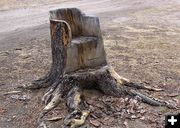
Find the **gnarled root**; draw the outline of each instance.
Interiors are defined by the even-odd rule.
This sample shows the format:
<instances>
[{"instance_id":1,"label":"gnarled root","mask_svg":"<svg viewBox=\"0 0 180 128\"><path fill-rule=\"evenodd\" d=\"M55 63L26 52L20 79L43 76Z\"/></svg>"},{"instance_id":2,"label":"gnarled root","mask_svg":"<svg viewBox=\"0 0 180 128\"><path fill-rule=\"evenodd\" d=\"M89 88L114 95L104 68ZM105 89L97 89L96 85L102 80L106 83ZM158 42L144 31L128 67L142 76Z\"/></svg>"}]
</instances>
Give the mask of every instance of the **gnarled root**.
<instances>
[{"instance_id":1,"label":"gnarled root","mask_svg":"<svg viewBox=\"0 0 180 128\"><path fill-rule=\"evenodd\" d=\"M66 126L70 126L70 128L75 128L80 126L84 124L86 120L86 119L90 113L91 112L87 110L79 111L76 110L74 111L67 116L64 121L64 123Z\"/></svg>"},{"instance_id":2,"label":"gnarled root","mask_svg":"<svg viewBox=\"0 0 180 128\"><path fill-rule=\"evenodd\" d=\"M70 112L72 112L68 115L66 117L64 121L64 124L67 126L71 126L69 127L74 128L80 126L84 124L88 115L89 115L90 111L86 110L83 110L83 106L81 98L82 94L81 96L82 92L81 89L77 86L76 86L72 88L69 92L67 96L67 105L69 109Z\"/></svg>"},{"instance_id":3,"label":"gnarled root","mask_svg":"<svg viewBox=\"0 0 180 128\"><path fill-rule=\"evenodd\" d=\"M136 84L133 83L129 81L129 80L122 77L117 74L114 70L114 69L111 68L107 70L108 72L108 73L100 75L98 78L98 84L101 91L108 95L110 95L114 96L119 97L123 95L128 95L136 97L138 97L138 99L148 104L155 106L165 106L169 108L175 108L172 104L171 106L168 102L157 100L159 99L152 98L140 93L141 92L137 92L134 88L139 89L145 89L153 91L160 91L160 89L152 88L143 86Z\"/></svg>"},{"instance_id":4,"label":"gnarled root","mask_svg":"<svg viewBox=\"0 0 180 128\"><path fill-rule=\"evenodd\" d=\"M77 127L84 124L90 112L84 107L82 99L82 89L95 88L101 91L105 94L107 95L111 95L116 97L120 97L123 95L129 95L134 97L138 97L138 99L144 102L154 106L166 106L170 108L175 108L167 102L152 98L138 92L137 89L146 89L152 91L160 91L160 89L145 87L141 85L135 84L124 78L118 75L114 70L114 69L108 66L104 66L96 69L80 71L75 72L64 75L64 76L59 83L54 84L50 90L44 95L43 100L44 102L47 106L44 108L42 113L40 117L42 118L44 115L46 113L52 109L57 106L60 101L61 97L66 98L66 102L69 109L70 114L68 114L64 120L64 124L73 128Z\"/></svg>"},{"instance_id":5,"label":"gnarled root","mask_svg":"<svg viewBox=\"0 0 180 128\"><path fill-rule=\"evenodd\" d=\"M45 99L46 102L45 103L46 105L40 115L38 119L38 122L42 122L41 121L45 114L52 110L54 108L60 103L61 99L61 95L58 89L57 89L53 92L48 94L50 95L45 94L44 98L46 95L47 97Z\"/></svg>"},{"instance_id":6,"label":"gnarled root","mask_svg":"<svg viewBox=\"0 0 180 128\"><path fill-rule=\"evenodd\" d=\"M155 106L165 106L169 108L174 109L177 107L165 101L161 101L161 100L150 97L149 97L134 90L130 90L129 93L131 95L138 97L138 99L148 104Z\"/></svg>"}]
</instances>

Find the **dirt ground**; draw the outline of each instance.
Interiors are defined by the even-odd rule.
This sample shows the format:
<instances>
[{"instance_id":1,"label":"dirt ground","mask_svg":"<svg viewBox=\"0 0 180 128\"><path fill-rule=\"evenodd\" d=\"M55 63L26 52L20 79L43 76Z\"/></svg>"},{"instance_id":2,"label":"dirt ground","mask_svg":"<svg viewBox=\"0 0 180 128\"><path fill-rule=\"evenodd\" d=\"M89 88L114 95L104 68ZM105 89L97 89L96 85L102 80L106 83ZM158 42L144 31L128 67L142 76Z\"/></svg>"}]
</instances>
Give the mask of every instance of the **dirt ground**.
<instances>
[{"instance_id":1,"label":"dirt ground","mask_svg":"<svg viewBox=\"0 0 180 128\"><path fill-rule=\"evenodd\" d=\"M163 107L153 107L135 100L128 97L116 98L104 95L99 92L91 90L84 92L85 98L87 102L93 111L87 122L91 127L138 128L163 128L166 113L180 113L180 24L180 0L129 0L76 0L57 1L49 0L42 1L40 0L29 2L26 0L9 0L9 2L1 0L0 5L0 128L33 128L37 127L37 118L44 106L41 99L47 89L36 90L34 91L17 89L18 86L29 83L34 80L46 74L50 67L51 63L51 54L49 28L49 18L48 11L52 9L63 7L77 7L89 14L100 16L101 27L108 61L116 70L121 75L130 79L134 82L141 83L150 86L159 87L165 91L160 92L153 92L141 91L144 93L151 96L177 104L178 109L174 110ZM62 119L56 122L44 122L51 128L57 128L62 127L63 118L68 113L64 102L62 102L59 106L48 114L47 117L60 116ZM20 90L20 93L3 95L5 93L14 90ZM133 111L128 111L127 107L131 107ZM131 104L135 105L132 108Z\"/></svg>"}]
</instances>

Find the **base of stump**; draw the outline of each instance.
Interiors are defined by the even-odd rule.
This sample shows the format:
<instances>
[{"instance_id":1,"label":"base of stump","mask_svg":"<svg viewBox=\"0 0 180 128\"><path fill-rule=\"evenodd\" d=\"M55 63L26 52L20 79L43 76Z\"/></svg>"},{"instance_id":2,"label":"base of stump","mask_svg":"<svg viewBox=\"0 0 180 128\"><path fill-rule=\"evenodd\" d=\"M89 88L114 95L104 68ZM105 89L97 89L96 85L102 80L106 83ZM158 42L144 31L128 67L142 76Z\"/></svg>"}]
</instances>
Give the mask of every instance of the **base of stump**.
<instances>
[{"instance_id":1,"label":"base of stump","mask_svg":"<svg viewBox=\"0 0 180 128\"><path fill-rule=\"evenodd\" d=\"M153 88L130 82L129 80L118 75L111 66L101 66L103 67L98 67L94 69L91 69L81 70L67 74L66 74L58 79L56 79L50 87L50 88L45 94L42 99L45 105L46 105L39 117L38 122L41 122L45 114L57 106L60 102L62 98L66 99L66 103L68 108L69 113L66 117L64 121L64 125L71 127L69 128L74 128L82 125L85 123L86 119L90 113L90 112L84 105L82 99L82 90L85 89L96 89L100 90L103 94L119 97L126 95L128 95L134 97L138 97L139 100L148 104L155 106L166 106L169 108L174 108L174 106L165 101L160 101L160 100L149 97L137 91L139 89L145 89L151 91L162 91L161 89ZM43 83L44 79L43 81L38 80L32 84L25 87L30 89L43 88ZM36 83L37 85L33 84Z\"/></svg>"},{"instance_id":2,"label":"base of stump","mask_svg":"<svg viewBox=\"0 0 180 128\"><path fill-rule=\"evenodd\" d=\"M85 105L82 99L82 90L85 89L91 89L91 88L99 90L106 95L112 95L110 96L120 97L126 95L134 97L138 97L138 99L151 105L158 106L166 106L170 108L174 108L169 103L152 98L138 92L138 89L145 89L153 91L161 91L161 89L152 88L133 83L129 80L118 75L111 66L108 66L107 64L102 37L100 29L99 21L98 17L94 17L86 16L77 9L73 8L67 9L62 9L51 11L50 26L51 41L52 57L52 63L50 71L46 76L40 79L35 81L30 85L26 86L25 88L33 89L37 89L47 87L51 87L43 97L43 101L46 105L39 117L38 122L42 124L44 115L51 110L57 106L62 98L66 99L66 103L69 110L69 114L65 118L64 125L73 128L78 127L84 124L90 112ZM88 69L88 67L93 67L93 69ZM96 67L97 65L101 65L100 67Z\"/></svg>"}]
</instances>

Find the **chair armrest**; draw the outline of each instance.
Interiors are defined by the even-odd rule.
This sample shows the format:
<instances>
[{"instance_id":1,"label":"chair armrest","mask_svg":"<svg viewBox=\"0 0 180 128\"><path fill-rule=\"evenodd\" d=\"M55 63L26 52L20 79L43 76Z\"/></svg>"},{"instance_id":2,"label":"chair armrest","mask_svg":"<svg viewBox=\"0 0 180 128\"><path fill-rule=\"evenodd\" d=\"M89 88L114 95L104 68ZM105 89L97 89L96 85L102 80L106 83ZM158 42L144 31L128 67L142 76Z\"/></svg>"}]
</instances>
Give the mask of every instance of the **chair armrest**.
<instances>
[{"instance_id":1,"label":"chair armrest","mask_svg":"<svg viewBox=\"0 0 180 128\"><path fill-rule=\"evenodd\" d=\"M50 18L50 22L52 21L55 22L59 23L57 22L62 23L65 25L66 25L66 26L68 29L68 36L69 34L68 43L68 47L72 46L71 45L72 35L70 26L67 22L63 20L51 19ZM63 38L64 38L64 37L63 36Z\"/></svg>"}]
</instances>

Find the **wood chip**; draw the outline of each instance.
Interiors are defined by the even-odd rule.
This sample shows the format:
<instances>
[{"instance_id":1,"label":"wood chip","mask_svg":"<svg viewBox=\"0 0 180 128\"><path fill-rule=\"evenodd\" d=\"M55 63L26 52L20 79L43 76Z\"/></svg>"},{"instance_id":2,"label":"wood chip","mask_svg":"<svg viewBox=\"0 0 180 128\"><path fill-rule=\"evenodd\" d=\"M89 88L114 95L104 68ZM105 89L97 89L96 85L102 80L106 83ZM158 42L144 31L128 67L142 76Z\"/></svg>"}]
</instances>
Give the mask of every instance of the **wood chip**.
<instances>
[{"instance_id":1,"label":"wood chip","mask_svg":"<svg viewBox=\"0 0 180 128\"><path fill-rule=\"evenodd\" d=\"M46 119L48 121L58 121L62 119L62 117L54 117Z\"/></svg>"},{"instance_id":2,"label":"wood chip","mask_svg":"<svg viewBox=\"0 0 180 128\"><path fill-rule=\"evenodd\" d=\"M89 115L95 119L99 118L98 117L92 113L93 114Z\"/></svg>"},{"instance_id":3,"label":"wood chip","mask_svg":"<svg viewBox=\"0 0 180 128\"><path fill-rule=\"evenodd\" d=\"M3 95L7 95L20 93L23 91L11 91L9 92L3 93Z\"/></svg>"}]
</instances>

